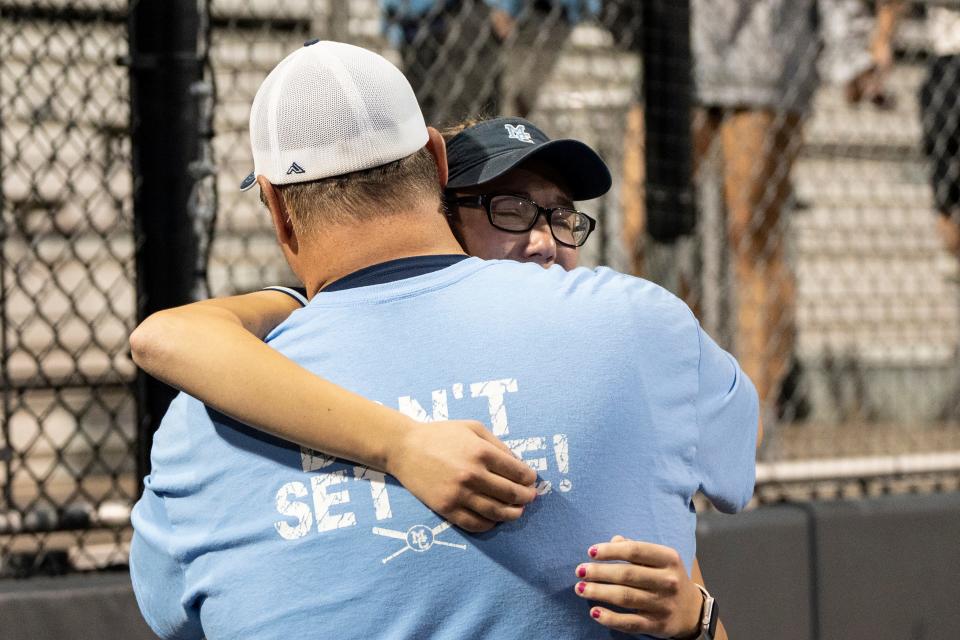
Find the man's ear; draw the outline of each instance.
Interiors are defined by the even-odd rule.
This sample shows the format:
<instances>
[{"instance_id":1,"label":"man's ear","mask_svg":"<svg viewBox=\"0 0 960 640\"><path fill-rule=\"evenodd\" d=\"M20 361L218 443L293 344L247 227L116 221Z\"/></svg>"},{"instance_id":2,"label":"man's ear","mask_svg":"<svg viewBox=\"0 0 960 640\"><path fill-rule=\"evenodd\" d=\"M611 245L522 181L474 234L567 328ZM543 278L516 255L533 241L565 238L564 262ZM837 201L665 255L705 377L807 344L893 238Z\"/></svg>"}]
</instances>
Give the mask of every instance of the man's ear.
<instances>
[{"instance_id":1,"label":"man's ear","mask_svg":"<svg viewBox=\"0 0 960 640\"><path fill-rule=\"evenodd\" d=\"M298 251L298 241L289 214L286 209L283 199L275 188L264 176L260 175L256 178L270 212L278 243L295 255Z\"/></svg>"},{"instance_id":2,"label":"man's ear","mask_svg":"<svg viewBox=\"0 0 960 640\"><path fill-rule=\"evenodd\" d=\"M441 190L445 188L448 180L448 170L446 149L445 142L441 134L436 128L427 126L429 137L426 147L435 160Z\"/></svg>"}]
</instances>

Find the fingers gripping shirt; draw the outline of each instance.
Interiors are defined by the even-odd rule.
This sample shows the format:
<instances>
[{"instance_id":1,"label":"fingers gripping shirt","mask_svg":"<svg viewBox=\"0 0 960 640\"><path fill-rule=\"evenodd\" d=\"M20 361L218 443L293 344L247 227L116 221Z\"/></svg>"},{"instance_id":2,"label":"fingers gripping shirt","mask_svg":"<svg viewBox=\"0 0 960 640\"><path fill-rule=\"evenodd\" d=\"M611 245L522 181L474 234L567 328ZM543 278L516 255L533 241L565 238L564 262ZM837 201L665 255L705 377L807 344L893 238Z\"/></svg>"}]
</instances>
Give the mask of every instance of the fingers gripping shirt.
<instances>
[{"instance_id":1,"label":"fingers gripping shirt","mask_svg":"<svg viewBox=\"0 0 960 640\"><path fill-rule=\"evenodd\" d=\"M736 364L701 332L690 311L671 294L652 284L604 269L574 271L470 258L441 270L406 279L317 295L268 336L268 344L307 368L345 387L425 422L454 418L480 419L538 474L538 497L521 519L476 536L446 524L388 475L275 440L227 419L185 395L178 397L156 435L146 493L134 511L135 539L130 561L139 600L152 627L163 637L234 638L596 638L599 630L571 588L574 569L589 546L617 534L674 547L690 567L695 547L695 516L690 510L692 496L700 487L727 511L741 506L753 485L753 462L744 455L756 438L756 396Z\"/></svg>"}]
</instances>

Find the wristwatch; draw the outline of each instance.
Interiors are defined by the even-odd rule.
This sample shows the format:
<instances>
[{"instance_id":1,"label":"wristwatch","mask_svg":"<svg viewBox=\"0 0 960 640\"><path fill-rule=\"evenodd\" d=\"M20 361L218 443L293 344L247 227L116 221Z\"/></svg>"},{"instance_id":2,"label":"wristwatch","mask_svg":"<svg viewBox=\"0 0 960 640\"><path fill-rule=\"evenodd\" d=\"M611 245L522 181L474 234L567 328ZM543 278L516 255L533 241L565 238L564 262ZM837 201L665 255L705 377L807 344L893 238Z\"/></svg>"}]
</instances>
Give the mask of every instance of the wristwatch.
<instances>
[{"instance_id":1,"label":"wristwatch","mask_svg":"<svg viewBox=\"0 0 960 640\"><path fill-rule=\"evenodd\" d=\"M700 634L691 640L713 640L715 639L719 618L719 610L717 602L703 586L695 583L702 593L704 599L702 609L702 613Z\"/></svg>"}]
</instances>

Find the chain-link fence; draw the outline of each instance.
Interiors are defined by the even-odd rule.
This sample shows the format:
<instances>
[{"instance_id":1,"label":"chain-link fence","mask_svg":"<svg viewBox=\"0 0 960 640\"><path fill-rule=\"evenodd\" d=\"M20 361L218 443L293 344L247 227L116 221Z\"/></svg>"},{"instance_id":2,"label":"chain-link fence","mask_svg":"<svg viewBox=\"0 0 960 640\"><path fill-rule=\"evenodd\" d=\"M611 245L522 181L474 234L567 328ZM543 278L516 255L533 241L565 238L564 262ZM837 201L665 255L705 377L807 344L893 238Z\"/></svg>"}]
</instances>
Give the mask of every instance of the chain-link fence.
<instances>
[{"instance_id":1,"label":"chain-link fence","mask_svg":"<svg viewBox=\"0 0 960 640\"><path fill-rule=\"evenodd\" d=\"M709 331L738 355L763 395L766 427L758 495L763 500L865 495L884 492L957 490L960 451L957 269L960 2L863 2L859 0L694 0L690 3L541 0L524 2L379 0L200 0L196 25L201 74L189 89L197 103L198 158L190 166L190 212L200 237L193 295L224 295L293 280L275 244L272 228L255 195L239 193L238 184L252 166L246 129L249 105L262 78L286 53L314 36L348 41L380 51L406 70L430 122L442 125L476 114L523 114L554 136L578 137L598 150L611 167L615 185L606 197L581 205L602 221L582 253L582 264L606 264L660 281L689 301ZM2 206L2 407L0 549L5 574L107 565L123 557L129 506L136 495L137 396L125 338L138 318L134 227L127 1L0 0L0 202ZM659 192L662 180L685 173L695 179Z\"/></svg>"},{"instance_id":2,"label":"chain-link fence","mask_svg":"<svg viewBox=\"0 0 960 640\"><path fill-rule=\"evenodd\" d=\"M127 71L117 63L126 55L126 7L124 2L5 2L0 3L0 270L0 312L2 320L0 447L0 573L15 575L98 566L122 560L126 535L124 509L136 496L132 453L136 434L132 385L135 369L128 356L127 337L134 323L135 307Z\"/></svg>"}]
</instances>

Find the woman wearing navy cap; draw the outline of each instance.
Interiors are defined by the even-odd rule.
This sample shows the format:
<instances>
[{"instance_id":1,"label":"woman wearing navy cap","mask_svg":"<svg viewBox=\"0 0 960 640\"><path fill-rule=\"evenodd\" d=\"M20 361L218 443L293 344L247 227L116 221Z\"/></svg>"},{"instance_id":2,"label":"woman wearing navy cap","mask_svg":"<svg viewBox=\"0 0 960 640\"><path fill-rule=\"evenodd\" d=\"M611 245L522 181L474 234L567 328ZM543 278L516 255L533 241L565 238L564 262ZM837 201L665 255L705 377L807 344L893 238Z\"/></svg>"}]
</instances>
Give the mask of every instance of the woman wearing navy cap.
<instances>
[{"instance_id":1,"label":"woman wearing navy cap","mask_svg":"<svg viewBox=\"0 0 960 640\"><path fill-rule=\"evenodd\" d=\"M575 209L574 202L594 199L605 194L611 186L610 173L601 158L587 144L571 139L551 140L531 122L517 118L498 118L484 121L469 121L446 131L449 177L446 187L448 217L452 230L468 254L485 259L509 259L540 264L547 268L556 263L568 270L577 266L579 251L597 224L592 217Z\"/></svg>"},{"instance_id":2,"label":"woman wearing navy cap","mask_svg":"<svg viewBox=\"0 0 960 640\"><path fill-rule=\"evenodd\" d=\"M412 419L321 379L278 353L263 342L268 333L307 301L300 291L278 287L269 290L200 302L156 313L137 327L130 340L134 359L143 370L234 418L276 436L330 455L367 463L365 452L343 450L338 434L350 433L372 443L383 442L385 432L394 433L397 425L414 425ZM590 147L574 139L551 140L531 122L514 117L464 123L446 131L449 174L446 192L447 220L467 254L486 259L508 259L570 269L576 266L579 250L596 226L596 220L575 208L574 202L599 197L609 190L612 178L604 162ZM450 420L426 430L411 427L406 441L397 445L382 466L422 502L449 521L471 532L486 531L500 522L518 519L535 496L536 474L478 421ZM627 614L596 606L589 610L598 623L611 628L668 637L699 637L702 611L713 600L689 578L677 552L662 546L616 538L597 542L576 569L576 592L585 599L618 605L633 602L635 612ZM282 379L289 394L281 401L263 396L267 382ZM589 561L620 560L628 563L612 564ZM693 579L703 583L696 563Z\"/></svg>"}]
</instances>

